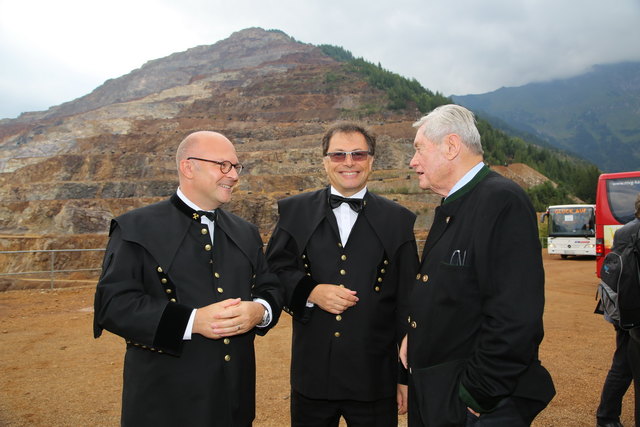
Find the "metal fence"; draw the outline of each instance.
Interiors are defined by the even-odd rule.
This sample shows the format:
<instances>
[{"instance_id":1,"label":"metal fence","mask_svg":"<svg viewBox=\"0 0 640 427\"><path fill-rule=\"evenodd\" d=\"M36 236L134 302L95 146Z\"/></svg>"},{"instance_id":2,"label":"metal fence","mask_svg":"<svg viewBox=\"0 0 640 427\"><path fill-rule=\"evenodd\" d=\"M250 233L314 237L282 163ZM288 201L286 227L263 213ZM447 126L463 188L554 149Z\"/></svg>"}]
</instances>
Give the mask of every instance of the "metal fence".
<instances>
[{"instance_id":1,"label":"metal fence","mask_svg":"<svg viewBox=\"0 0 640 427\"><path fill-rule=\"evenodd\" d=\"M50 288L53 289L56 281L56 274L62 273L100 271L102 267L71 269L61 269L57 270L55 267L56 258L56 254L64 253L83 252L105 251L104 247L92 249L59 249L37 250L0 251L0 255L36 254L41 253L49 254L49 268L45 270L24 271L14 272L0 272L0 277L9 276L20 276L36 274L48 274L50 279Z\"/></svg>"},{"instance_id":2,"label":"metal fence","mask_svg":"<svg viewBox=\"0 0 640 427\"><path fill-rule=\"evenodd\" d=\"M12 272L4 272L0 271L0 278L7 276L13 277L38 274L49 275L50 289L55 288L56 274L62 273L85 272L89 272L93 271L98 272L102 269L99 265L92 268L60 269L55 269L56 254L64 253L83 252L95 252L97 251L104 252L106 248L91 248L89 249L56 249L34 250L0 251L0 255L38 254L39 253L49 254L49 268L45 270L22 271ZM417 240L419 255L420 255L425 240Z\"/></svg>"}]
</instances>

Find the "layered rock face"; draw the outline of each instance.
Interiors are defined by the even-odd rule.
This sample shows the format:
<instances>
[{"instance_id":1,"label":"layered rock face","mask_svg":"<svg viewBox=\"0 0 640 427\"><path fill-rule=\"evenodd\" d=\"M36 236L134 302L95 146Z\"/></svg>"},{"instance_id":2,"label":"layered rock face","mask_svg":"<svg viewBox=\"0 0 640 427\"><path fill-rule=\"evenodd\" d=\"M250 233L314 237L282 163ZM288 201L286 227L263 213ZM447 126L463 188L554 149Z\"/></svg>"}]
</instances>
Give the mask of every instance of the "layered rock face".
<instances>
[{"instance_id":1,"label":"layered rock face","mask_svg":"<svg viewBox=\"0 0 640 427\"><path fill-rule=\"evenodd\" d=\"M313 46L297 42L281 32L247 29L211 46L201 46L150 62L126 75L107 82L86 96L43 112L25 113L15 120L0 120L0 232L2 250L104 247L111 218L133 208L166 198L178 188L174 154L179 142L192 131L213 130L223 133L235 144L240 160L246 167L232 201L226 208L258 225L266 240L277 218L276 201L280 198L326 186L322 164L320 142L325 129L336 120L360 119L379 136L374 176L368 188L399 202L418 214L416 229L420 236L425 234L440 197L419 189L408 164L413 152L412 145L414 130L410 125L421 115L416 111L391 112L385 109L386 95ZM13 257L0 257L0 271L31 270ZM99 264L99 252L79 261L57 261L61 270L68 264ZM0 289L15 286L5 279L0 280Z\"/></svg>"}]
</instances>

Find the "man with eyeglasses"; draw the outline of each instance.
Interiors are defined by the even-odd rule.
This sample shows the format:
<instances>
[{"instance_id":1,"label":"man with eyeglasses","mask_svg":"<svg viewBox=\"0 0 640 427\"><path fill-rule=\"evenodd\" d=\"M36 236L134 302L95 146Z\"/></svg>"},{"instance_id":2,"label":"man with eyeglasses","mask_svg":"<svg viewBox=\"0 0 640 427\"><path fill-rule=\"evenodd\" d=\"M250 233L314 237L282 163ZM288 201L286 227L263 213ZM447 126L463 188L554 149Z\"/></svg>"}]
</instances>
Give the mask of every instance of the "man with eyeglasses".
<instances>
[{"instance_id":1,"label":"man with eyeglasses","mask_svg":"<svg viewBox=\"0 0 640 427\"><path fill-rule=\"evenodd\" d=\"M105 329L126 339L127 347L125 356L121 426L250 426L255 414L255 360L253 343L255 335L264 335L278 320L282 298L277 276L268 272L263 253L263 243L255 226L221 208L231 197L242 169L232 143L220 133L201 131L187 136L178 147L176 157L180 188L169 199L124 214L112 220L109 240L95 297L94 335L97 339Z\"/></svg>"},{"instance_id":2,"label":"man with eyeglasses","mask_svg":"<svg viewBox=\"0 0 640 427\"><path fill-rule=\"evenodd\" d=\"M340 123L328 129L322 140L323 162L330 187L280 200L278 204L280 216L266 252L270 270L278 274L285 291L285 311L293 317L293 334L291 376L291 425L296 426L337 426L342 416L350 426L397 426L398 413L406 413L407 387L399 384L398 344L406 310L400 305L417 269L417 252L413 229L416 215L396 203L367 191L366 184L372 170L375 152L375 137L360 125L349 123Z\"/></svg>"}]
</instances>

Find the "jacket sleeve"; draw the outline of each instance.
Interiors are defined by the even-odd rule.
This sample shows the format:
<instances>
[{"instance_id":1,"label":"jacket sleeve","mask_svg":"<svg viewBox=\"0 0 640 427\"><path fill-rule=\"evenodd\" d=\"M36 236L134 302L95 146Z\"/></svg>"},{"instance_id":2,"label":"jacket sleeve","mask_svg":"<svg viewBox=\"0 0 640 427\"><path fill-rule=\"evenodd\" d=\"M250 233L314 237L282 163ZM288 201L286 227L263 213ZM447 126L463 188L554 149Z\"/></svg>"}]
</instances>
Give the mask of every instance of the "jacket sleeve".
<instances>
[{"instance_id":1,"label":"jacket sleeve","mask_svg":"<svg viewBox=\"0 0 640 427\"><path fill-rule=\"evenodd\" d=\"M525 192L511 190L491 193L485 202L487 207L481 218L483 226L478 229L475 241L475 266L481 298L482 322L480 326L474 351L461 377L459 395L466 405L481 413L491 411L501 399L512 394L518 385L518 380L530 366L535 365L538 359L538 346L543 337L544 275L535 214Z\"/></svg>"},{"instance_id":2,"label":"jacket sleeve","mask_svg":"<svg viewBox=\"0 0 640 427\"><path fill-rule=\"evenodd\" d=\"M260 239L260 249L258 252L256 266L256 275L252 293L252 298L260 298L264 300L270 305L272 313L272 319L268 326L263 328L255 328L257 335L263 335L277 324L283 305L284 298L282 289L277 275L269 271L266 261L262 246L262 242Z\"/></svg>"},{"instance_id":3,"label":"jacket sleeve","mask_svg":"<svg viewBox=\"0 0 640 427\"><path fill-rule=\"evenodd\" d=\"M415 238L403 244L399 249L396 258L397 268L399 269L398 278L397 328L398 334L398 345L409 330L409 326L407 321L409 314L409 299L416 280L416 274L419 270L420 265L417 253L417 247Z\"/></svg>"},{"instance_id":4,"label":"jacket sleeve","mask_svg":"<svg viewBox=\"0 0 640 427\"><path fill-rule=\"evenodd\" d=\"M284 310L297 320L306 322L312 312L312 308L306 306L309 295L318 283L305 273L304 264L294 238L285 230L276 226L268 245L266 255L270 271L277 275L284 290Z\"/></svg>"},{"instance_id":5,"label":"jacket sleeve","mask_svg":"<svg viewBox=\"0 0 640 427\"><path fill-rule=\"evenodd\" d=\"M104 329L118 335L135 344L177 355L181 352L184 332L193 308L177 303L169 302L159 286L156 294L145 286L144 277L149 274L154 263L149 253L140 246L122 239L121 229L114 223L103 263L102 273L96 289L94 304L94 337L99 337Z\"/></svg>"},{"instance_id":6,"label":"jacket sleeve","mask_svg":"<svg viewBox=\"0 0 640 427\"><path fill-rule=\"evenodd\" d=\"M402 340L408 332L409 301L411 290L415 282L415 276L419 268L419 264L416 241L413 239L404 243L397 252L395 259L396 266L398 270L398 287L396 325L397 335L397 344L399 349ZM407 371L399 359L398 364L398 382L401 384L408 384L408 380Z\"/></svg>"}]
</instances>

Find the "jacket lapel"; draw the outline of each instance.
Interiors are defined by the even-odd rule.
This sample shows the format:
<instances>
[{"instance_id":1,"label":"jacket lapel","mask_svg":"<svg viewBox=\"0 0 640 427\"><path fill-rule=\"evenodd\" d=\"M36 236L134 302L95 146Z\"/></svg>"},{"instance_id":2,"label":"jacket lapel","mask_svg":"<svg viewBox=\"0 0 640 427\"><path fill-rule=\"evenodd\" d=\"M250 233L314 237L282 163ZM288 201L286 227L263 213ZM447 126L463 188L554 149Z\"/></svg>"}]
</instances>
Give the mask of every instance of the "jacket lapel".
<instances>
[{"instance_id":1,"label":"jacket lapel","mask_svg":"<svg viewBox=\"0 0 640 427\"><path fill-rule=\"evenodd\" d=\"M137 243L144 247L165 271L168 271L183 240L187 233L192 220L183 213L168 199L155 204L140 208L135 215L123 215L114 221L123 224L123 239L129 241Z\"/></svg>"},{"instance_id":2,"label":"jacket lapel","mask_svg":"<svg viewBox=\"0 0 640 427\"><path fill-rule=\"evenodd\" d=\"M450 196L443 200L441 206L436 208L435 213L434 220L430 230L422 253L422 263L430 251L444 234L449 226L454 220L456 211L460 206L466 195L472 191L475 186L489 175L491 171L485 164L476 175L466 184Z\"/></svg>"},{"instance_id":3,"label":"jacket lapel","mask_svg":"<svg viewBox=\"0 0 640 427\"><path fill-rule=\"evenodd\" d=\"M302 254L312 234L323 220L327 219L335 233L339 236L337 222L333 213L328 204L329 187L310 193L306 193L279 201L279 215L280 213L279 227L288 232L295 240L300 255Z\"/></svg>"},{"instance_id":4,"label":"jacket lapel","mask_svg":"<svg viewBox=\"0 0 640 427\"><path fill-rule=\"evenodd\" d=\"M405 215L401 210L395 208L391 201L386 201L386 205L384 205L385 201L379 196L368 191L364 198L364 208L359 216L363 216L369 223L379 240L382 244L388 256L393 257L395 253L402 244L414 238L412 231L406 233L398 233L398 230L412 230L415 217L410 214ZM412 221L412 228L404 227L396 227L391 225L393 221Z\"/></svg>"},{"instance_id":5,"label":"jacket lapel","mask_svg":"<svg viewBox=\"0 0 640 427\"><path fill-rule=\"evenodd\" d=\"M449 206L444 206L442 205L436 208L433 223L429 231L422 253L422 262L425 259L429 251L435 246L438 241L444 234L453 217L449 212Z\"/></svg>"},{"instance_id":6,"label":"jacket lapel","mask_svg":"<svg viewBox=\"0 0 640 427\"><path fill-rule=\"evenodd\" d=\"M243 221L238 217L218 208L217 211L217 220L215 224L216 233L221 232L225 234L246 256L255 268L254 262L257 258L258 250L263 250L260 246L255 244L256 240L256 236L253 228L242 223ZM219 240L216 238L214 241L214 247Z\"/></svg>"}]
</instances>

